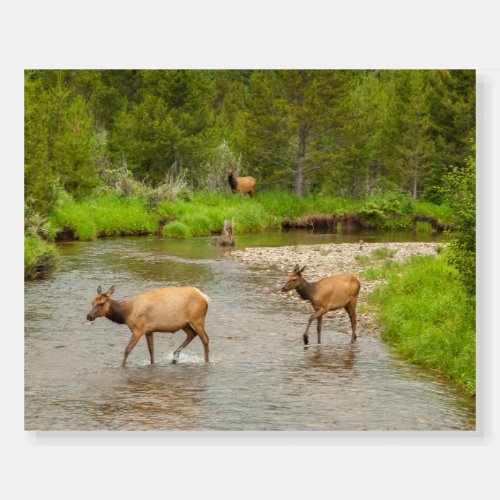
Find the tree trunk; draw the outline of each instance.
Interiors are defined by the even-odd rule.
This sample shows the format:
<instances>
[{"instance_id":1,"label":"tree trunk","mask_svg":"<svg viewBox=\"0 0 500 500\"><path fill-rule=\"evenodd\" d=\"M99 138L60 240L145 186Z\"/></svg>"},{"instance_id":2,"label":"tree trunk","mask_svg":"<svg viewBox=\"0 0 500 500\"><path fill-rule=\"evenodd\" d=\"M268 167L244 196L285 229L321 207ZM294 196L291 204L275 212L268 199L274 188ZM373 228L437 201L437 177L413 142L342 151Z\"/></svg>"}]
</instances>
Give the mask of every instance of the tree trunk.
<instances>
[{"instance_id":1,"label":"tree trunk","mask_svg":"<svg viewBox=\"0 0 500 500\"><path fill-rule=\"evenodd\" d=\"M222 232L221 243L220 241L221 246L234 246L234 239L233 224L233 220L225 220Z\"/></svg>"},{"instance_id":2,"label":"tree trunk","mask_svg":"<svg viewBox=\"0 0 500 500\"><path fill-rule=\"evenodd\" d=\"M304 171L304 162L306 150L306 141L307 133L305 127L301 126L299 130L299 146L298 153L296 174L295 187L295 191L297 196L301 197L303 193Z\"/></svg>"},{"instance_id":3,"label":"tree trunk","mask_svg":"<svg viewBox=\"0 0 500 500\"><path fill-rule=\"evenodd\" d=\"M418 179L418 163L417 159L413 158L413 199L416 200L418 192L417 193Z\"/></svg>"}]
</instances>

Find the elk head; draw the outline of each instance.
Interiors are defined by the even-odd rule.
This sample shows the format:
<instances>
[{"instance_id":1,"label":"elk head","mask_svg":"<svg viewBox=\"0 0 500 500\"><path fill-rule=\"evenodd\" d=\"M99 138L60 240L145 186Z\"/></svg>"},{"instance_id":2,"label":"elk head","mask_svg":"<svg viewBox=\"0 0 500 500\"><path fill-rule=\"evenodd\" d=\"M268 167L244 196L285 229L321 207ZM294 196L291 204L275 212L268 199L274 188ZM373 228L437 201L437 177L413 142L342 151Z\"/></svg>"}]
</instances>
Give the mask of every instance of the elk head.
<instances>
[{"instance_id":1,"label":"elk head","mask_svg":"<svg viewBox=\"0 0 500 500\"><path fill-rule=\"evenodd\" d=\"M289 275L287 283L283 286L282 291L285 292L296 289L300 286L303 281L302 273L306 266L304 265L301 270L298 264L297 264L290 275Z\"/></svg>"},{"instance_id":2,"label":"elk head","mask_svg":"<svg viewBox=\"0 0 500 500\"><path fill-rule=\"evenodd\" d=\"M87 315L87 321L93 321L97 318L105 316L108 314L110 307L110 297L114 292L114 287L113 285L107 292L103 293L100 284L97 289L97 294L92 303L92 308Z\"/></svg>"}]
</instances>

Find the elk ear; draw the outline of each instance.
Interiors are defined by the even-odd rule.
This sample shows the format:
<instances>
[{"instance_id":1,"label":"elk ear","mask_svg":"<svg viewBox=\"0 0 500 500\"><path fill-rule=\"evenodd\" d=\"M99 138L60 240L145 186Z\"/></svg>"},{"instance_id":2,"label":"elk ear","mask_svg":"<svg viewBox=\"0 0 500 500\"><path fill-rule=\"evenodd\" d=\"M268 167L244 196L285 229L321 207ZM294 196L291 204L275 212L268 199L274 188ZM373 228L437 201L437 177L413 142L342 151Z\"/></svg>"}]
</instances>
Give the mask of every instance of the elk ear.
<instances>
[{"instance_id":1,"label":"elk ear","mask_svg":"<svg viewBox=\"0 0 500 500\"><path fill-rule=\"evenodd\" d=\"M102 288L100 284L97 289L97 294L101 294L102 292Z\"/></svg>"},{"instance_id":2,"label":"elk ear","mask_svg":"<svg viewBox=\"0 0 500 500\"><path fill-rule=\"evenodd\" d=\"M306 267L306 265L304 265L298 272L298 274L301 274L304 270Z\"/></svg>"},{"instance_id":3,"label":"elk ear","mask_svg":"<svg viewBox=\"0 0 500 500\"><path fill-rule=\"evenodd\" d=\"M294 266L293 272L295 272L295 273L299 272L299 266L297 263L295 267Z\"/></svg>"},{"instance_id":4,"label":"elk ear","mask_svg":"<svg viewBox=\"0 0 500 500\"><path fill-rule=\"evenodd\" d=\"M108 298L109 297L114 293L114 288L116 287L112 286L105 294Z\"/></svg>"}]
</instances>

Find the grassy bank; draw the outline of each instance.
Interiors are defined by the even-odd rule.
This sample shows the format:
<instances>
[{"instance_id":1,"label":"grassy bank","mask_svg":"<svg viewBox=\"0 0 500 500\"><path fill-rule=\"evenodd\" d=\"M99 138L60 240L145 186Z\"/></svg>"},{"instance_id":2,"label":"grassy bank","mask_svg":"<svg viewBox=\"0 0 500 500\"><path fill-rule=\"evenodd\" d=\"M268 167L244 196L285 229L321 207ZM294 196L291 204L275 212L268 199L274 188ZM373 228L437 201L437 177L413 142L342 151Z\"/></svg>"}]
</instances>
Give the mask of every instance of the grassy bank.
<instances>
[{"instance_id":1,"label":"grassy bank","mask_svg":"<svg viewBox=\"0 0 500 500\"><path fill-rule=\"evenodd\" d=\"M452 223L448 208L422 202L414 203L410 198L389 194L364 199L347 199L335 197L322 197L310 195L299 198L292 193L281 191L259 192L253 200L242 194L198 192L173 201L164 201L151 208L141 197L127 197L113 193L96 195L80 201L68 199L58 204L49 217L48 232L56 233L64 230L69 231L72 237L82 240L90 240L105 236L152 233L161 227L164 236L178 238L210 235L221 231L225 219L234 219L237 234L280 228L286 219L293 227L310 227L312 223L319 224L325 221L336 224L336 218L350 216L362 228L411 230L415 229L433 231L431 224L422 221L415 223L414 216L418 214L435 220L444 225Z\"/></svg>"},{"instance_id":2,"label":"grassy bank","mask_svg":"<svg viewBox=\"0 0 500 500\"><path fill-rule=\"evenodd\" d=\"M292 193L281 191L264 191L251 199L242 194L234 195L201 192L195 193L189 200L178 200L174 202L163 202L155 208L158 217L167 222L163 229L163 234L168 237L206 236L221 231L225 219L234 219L236 234L281 228L285 221L288 226L309 228L313 225L334 225L338 222L343 223L347 217L351 217L361 228L370 228L382 230L411 230L416 229L430 231L434 230L431 223L415 222L414 217L419 214L446 227L452 223L452 215L448 208L426 203L415 204L411 199L390 194L366 199L350 199L335 197L323 197L310 195L299 198ZM417 210L423 209L420 214Z\"/></svg>"},{"instance_id":3,"label":"grassy bank","mask_svg":"<svg viewBox=\"0 0 500 500\"><path fill-rule=\"evenodd\" d=\"M57 251L54 246L55 245L46 242L36 235L27 235L24 239L24 269L25 279L33 279L41 277L54 267L57 260Z\"/></svg>"},{"instance_id":4,"label":"grassy bank","mask_svg":"<svg viewBox=\"0 0 500 500\"><path fill-rule=\"evenodd\" d=\"M369 297L369 302L377 311L383 331L382 338L392 345L395 351L407 358L410 362L435 369L462 386L471 394L475 393L475 305L466 293L455 268L449 265L443 257L418 257L414 256L404 266L386 258L381 266L366 270L362 277L366 279L385 278L388 283L377 288Z\"/></svg>"},{"instance_id":5,"label":"grassy bank","mask_svg":"<svg viewBox=\"0 0 500 500\"><path fill-rule=\"evenodd\" d=\"M117 236L143 234L149 234L155 231L158 224L156 214L147 208L145 203L137 197L127 197L112 193L103 195L97 195L78 201L69 198L58 204L51 214L47 225L49 236L54 236L63 229L71 231L73 237L80 240L93 240L99 237L108 236Z\"/></svg>"}]
</instances>

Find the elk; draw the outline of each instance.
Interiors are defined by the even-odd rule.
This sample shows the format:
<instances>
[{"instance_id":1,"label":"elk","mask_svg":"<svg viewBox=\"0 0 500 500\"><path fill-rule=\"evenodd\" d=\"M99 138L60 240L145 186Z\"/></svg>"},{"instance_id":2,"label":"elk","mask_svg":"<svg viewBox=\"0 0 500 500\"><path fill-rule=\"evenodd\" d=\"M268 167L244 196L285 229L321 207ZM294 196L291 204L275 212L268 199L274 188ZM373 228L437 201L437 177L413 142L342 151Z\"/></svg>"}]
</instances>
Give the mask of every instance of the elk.
<instances>
[{"instance_id":1,"label":"elk","mask_svg":"<svg viewBox=\"0 0 500 500\"><path fill-rule=\"evenodd\" d=\"M327 277L315 282L309 282L301 275L306 266L303 266L301 270L297 264L289 276L287 283L283 286L282 291L287 292L291 290L296 290L300 297L304 300L308 300L312 305L315 312L310 317L303 338L305 346L309 343L308 338L308 333L312 322L317 319L317 332L318 344L321 344L321 337L322 321L323 317L327 312L343 308L347 311L350 319L352 330L351 343L355 343L356 337L356 306L361 284L357 277L351 273L347 272L337 275Z\"/></svg>"},{"instance_id":2,"label":"elk","mask_svg":"<svg viewBox=\"0 0 500 500\"><path fill-rule=\"evenodd\" d=\"M110 298L114 291L114 285L103 294L100 284L97 289L97 295L92 302L92 308L86 317L89 322L101 317L105 317L118 324L126 324L131 331L132 335L125 350L122 364L124 368L129 355L141 337L145 334L150 356L151 364L154 364L154 351L153 332L169 332L174 333L181 329L185 331L187 336L185 340L173 354L173 363L177 362L180 352L198 335L204 347L205 362L209 362L209 340L205 327L205 318L210 298L195 287L168 287L143 292L129 300L119 301Z\"/></svg>"},{"instance_id":3,"label":"elk","mask_svg":"<svg viewBox=\"0 0 500 500\"><path fill-rule=\"evenodd\" d=\"M255 189L256 182L255 178L250 176L242 177L234 177L234 168L229 168L227 171L229 184L233 193L239 192L243 192L248 193L250 197L252 197Z\"/></svg>"}]
</instances>

